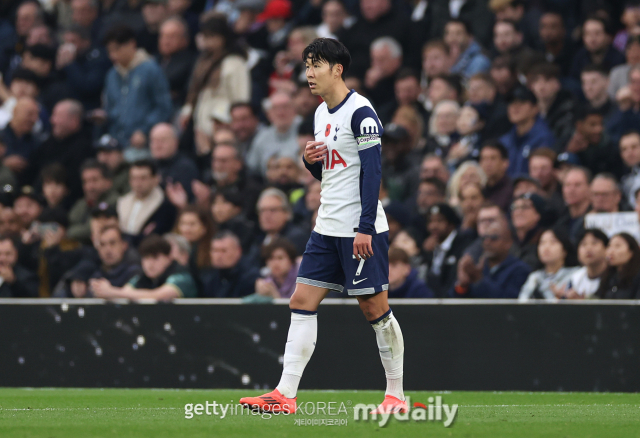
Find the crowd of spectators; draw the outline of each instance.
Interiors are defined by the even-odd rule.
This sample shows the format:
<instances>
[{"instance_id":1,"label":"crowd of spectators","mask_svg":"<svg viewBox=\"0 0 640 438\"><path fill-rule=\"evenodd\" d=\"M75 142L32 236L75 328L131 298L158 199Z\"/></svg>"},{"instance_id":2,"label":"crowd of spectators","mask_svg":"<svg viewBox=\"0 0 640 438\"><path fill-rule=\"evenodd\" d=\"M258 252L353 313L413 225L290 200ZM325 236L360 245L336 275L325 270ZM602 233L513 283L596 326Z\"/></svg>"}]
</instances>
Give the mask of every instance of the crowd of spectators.
<instances>
[{"instance_id":1,"label":"crowd of spectators","mask_svg":"<svg viewBox=\"0 0 640 438\"><path fill-rule=\"evenodd\" d=\"M389 221L389 296L397 298L496 298L531 299L640 298L640 249L633 229L611 235L584 224L590 213L640 212L640 2L537 0L4 0L0 8L0 297L87 297L172 300L181 297L240 297L257 302L292 296L298 267L320 204L322 186L303 166L302 149L314 136L314 111L321 102L308 88L301 52L316 37L336 38L347 46L353 59L344 81L372 102L384 126L380 197Z\"/></svg>"}]
</instances>

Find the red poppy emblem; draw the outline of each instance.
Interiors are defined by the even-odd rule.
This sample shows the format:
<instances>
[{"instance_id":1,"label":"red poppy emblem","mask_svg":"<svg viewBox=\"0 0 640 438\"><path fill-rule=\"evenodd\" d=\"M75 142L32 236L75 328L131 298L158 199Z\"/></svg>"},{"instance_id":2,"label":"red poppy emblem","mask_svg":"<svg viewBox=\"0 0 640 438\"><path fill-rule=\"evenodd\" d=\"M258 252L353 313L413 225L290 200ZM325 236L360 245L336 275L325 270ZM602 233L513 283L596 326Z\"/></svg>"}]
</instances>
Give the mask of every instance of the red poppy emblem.
<instances>
[{"instance_id":1,"label":"red poppy emblem","mask_svg":"<svg viewBox=\"0 0 640 438\"><path fill-rule=\"evenodd\" d=\"M331 130L331 125L329 124L327 124L325 131L325 137L326 137L330 134Z\"/></svg>"}]
</instances>

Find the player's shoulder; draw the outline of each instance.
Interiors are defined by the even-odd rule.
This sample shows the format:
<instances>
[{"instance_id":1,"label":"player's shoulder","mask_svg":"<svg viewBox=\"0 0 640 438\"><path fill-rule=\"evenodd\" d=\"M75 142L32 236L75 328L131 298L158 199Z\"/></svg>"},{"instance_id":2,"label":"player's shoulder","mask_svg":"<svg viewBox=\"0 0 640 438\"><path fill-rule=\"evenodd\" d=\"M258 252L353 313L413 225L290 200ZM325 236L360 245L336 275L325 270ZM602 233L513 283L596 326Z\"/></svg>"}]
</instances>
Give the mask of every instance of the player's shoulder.
<instances>
[{"instance_id":1,"label":"player's shoulder","mask_svg":"<svg viewBox=\"0 0 640 438\"><path fill-rule=\"evenodd\" d=\"M383 128L375 110L369 100L365 97L355 93L350 123L352 130L356 136L375 131L381 135Z\"/></svg>"},{"instance_id":2,"label":"player's shoulder","mask_svg":"<svg viewBox=\"0 0 640 438\"><path fill-rule=\"evenodd\" d=\"M328 107L326 102L324 101L316 108L315 112L315 116L316 118L324 114L328 114Z\"/></svg>"}]
</instances>

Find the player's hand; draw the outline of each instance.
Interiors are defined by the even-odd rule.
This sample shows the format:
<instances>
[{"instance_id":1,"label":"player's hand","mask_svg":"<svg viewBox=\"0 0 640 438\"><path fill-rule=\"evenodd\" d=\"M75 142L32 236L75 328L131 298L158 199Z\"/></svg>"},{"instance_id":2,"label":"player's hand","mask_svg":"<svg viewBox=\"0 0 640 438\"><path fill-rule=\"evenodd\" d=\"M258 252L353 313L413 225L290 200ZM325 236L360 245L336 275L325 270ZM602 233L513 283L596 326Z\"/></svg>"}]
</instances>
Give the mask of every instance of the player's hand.
<instances>
[{"instance_id":1,"label":"player's hand","mask_svg":"<svg viewBox=\"0 0 640 438\"><path fill-rule=\"evenodd\" d=\"M366 260L374 255L372 247L372 236L367 234L357 233L353 245L353 254L358 260L362 259Z\"/></svg>"},{"instance_id":2,"label":"player's hand","mask_svg":"<svg viewBox=\"0 0 640 438\"><path fill-rule=\"evenodd\" d=\"M323 160L326 155L328 154L327 147L322 141L308 141L304 153L304 158L307 163L312 164Z\"/></svg>"}]
</instances>

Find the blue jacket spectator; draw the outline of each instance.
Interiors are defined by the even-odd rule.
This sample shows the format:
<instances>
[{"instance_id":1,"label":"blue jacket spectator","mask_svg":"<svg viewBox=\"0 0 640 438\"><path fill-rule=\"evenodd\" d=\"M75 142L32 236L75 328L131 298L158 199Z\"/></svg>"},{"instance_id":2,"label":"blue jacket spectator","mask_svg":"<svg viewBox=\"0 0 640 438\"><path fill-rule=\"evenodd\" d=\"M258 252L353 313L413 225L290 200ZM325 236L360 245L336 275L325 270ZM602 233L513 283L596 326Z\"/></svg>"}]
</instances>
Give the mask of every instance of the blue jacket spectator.
<instances>
[{"instance_id":1,"label":"blue jacket spectator","mask_svg":"<svg viewBox=\"0 0 640 438\"><path fill-rule=\"evenodd\" d=\"M467 254L461 258L458 264L458 279L456 284L449 292L449 297L460 298L518 298L521 287L526 281L532 269L528 265L511 255L510 252L513 241L506 219L502 219L488 227L485 234L481 236L483 243L483 265L476 265L471 256Z\"/></svg>"},{"instance_id":2,"label":"blue jacket spectator","mask_svg":"<svg viewBox=\"0 0 640 438\"><path fill-rule=\"evenodd\" d=\"M474 40L473 35L468 23L458 20L451 20L445 25L444 41L450 47L456 47L460 54L454 63L450 70L451 73L458 74L467 79L475 74L486 72L491 68L491 62L488 57L484 54L481 46Z\"/></svg>"},{"instance_id":3,"label":"blue jacket spectator","mask_svg":"<svg viewBox=\"0 0 640 438\"><path fill-rule=\"evenodd\" d=\"M109 134L123 144L137 149L144 147L151 128L158 123L168 121L172 115L172 105L168 82L161 68L144 50L137 49L134 32L126 26L118 26L111 29L105 37L105 42L110 58L114 65L107 74L104 93L104 102L108 125ZM139 153L134 154L130 151L128 159L142 158Z\"/></svg>"},{"instance_id":4,"label":"blue jacket spectator","mask_svg":"<svg viewBox=\"0 0 640 438\"><path fill-rule=\"evenodd\" d=\"M509 167L507 173L512 178L520 174L528 174L528 158L531 151L540 147L554 147L556 141L546 122L538 114L537 99L533 93L524 86L517 86L508 97L508 115L510 122L514 125L511 130L500 138L500 142L505 146L509 153Z\"/></svg>"}]
</instances>

